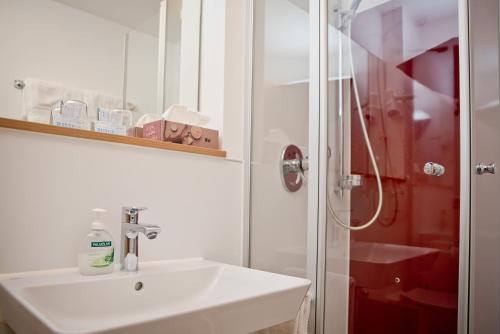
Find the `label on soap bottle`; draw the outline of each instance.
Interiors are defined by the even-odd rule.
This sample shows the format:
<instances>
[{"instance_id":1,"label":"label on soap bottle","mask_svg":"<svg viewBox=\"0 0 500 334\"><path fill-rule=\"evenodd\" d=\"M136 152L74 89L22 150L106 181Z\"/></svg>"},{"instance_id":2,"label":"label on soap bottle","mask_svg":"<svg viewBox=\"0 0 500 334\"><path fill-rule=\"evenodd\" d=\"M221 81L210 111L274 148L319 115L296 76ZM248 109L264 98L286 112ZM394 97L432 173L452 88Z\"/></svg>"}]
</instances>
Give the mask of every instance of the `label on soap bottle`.
<instances>
[{"instance_id":1,"label":"label on soap bottle","mask_svg":"<svg viewBox=\"0 0 500 334\"><path fill-rule=\"evenodd\" d=\"M91 242L91 248L102 247L110 247L112 246L112 242L110 241L99 241L95 242Z\"/></svg>"},{"instance_id":2,"label":"label on soap bottle","mask_svg":"<svg viewBox=\"0 0 500 334\"><path fill-rule=\"evenodd\" d=\"M100 250L100 248L107 248L112 247L112 241L100 241L98 242L91 242L91 248L95 249L95 251L90 252L86 254L87 258L87 262L89 267L98 268L108 267L113 265L114 261L114 247L109 250Z\"/></svg>"}]
</instances>

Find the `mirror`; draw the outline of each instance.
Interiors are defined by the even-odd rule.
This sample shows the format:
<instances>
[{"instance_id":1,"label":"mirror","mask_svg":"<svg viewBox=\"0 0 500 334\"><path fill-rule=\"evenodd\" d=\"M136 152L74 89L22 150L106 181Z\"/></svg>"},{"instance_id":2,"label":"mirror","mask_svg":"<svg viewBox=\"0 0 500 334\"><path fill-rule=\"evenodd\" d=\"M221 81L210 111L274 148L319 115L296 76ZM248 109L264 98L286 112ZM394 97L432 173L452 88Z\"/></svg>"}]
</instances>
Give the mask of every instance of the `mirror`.
<instances>
[{"instance_id":1,"label":"mirror","mask_svg":"<svg viewBox=\"0 0 500 334\"><path fill-rule=\"evenodd\" d=\"M158 118L169 107L180 104L193 111L198 111L198 96L201 13L201 0L0 0L0 38L2 45L0 56L0 97L3 106L0 110L0 117L50 124L64 115L70 115L59 124L69 127L81 128L73 119L88 114L87 130L92 130L96 120L112 121L117 119L128 128L132 127L147 113L150 119ZM107 110L119 111L108 115Z\"/></svg>"}]
</instances>

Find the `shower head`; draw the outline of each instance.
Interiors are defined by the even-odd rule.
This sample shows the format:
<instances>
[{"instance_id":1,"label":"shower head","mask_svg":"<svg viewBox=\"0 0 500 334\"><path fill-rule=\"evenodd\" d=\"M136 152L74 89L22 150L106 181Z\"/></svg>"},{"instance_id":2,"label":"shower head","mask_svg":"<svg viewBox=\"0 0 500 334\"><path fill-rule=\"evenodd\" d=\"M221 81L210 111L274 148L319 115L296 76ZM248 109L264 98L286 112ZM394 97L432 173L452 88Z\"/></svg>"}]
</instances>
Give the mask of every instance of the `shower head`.
<instances>
[{"instance_id":1,"label":"shower head","mask_svg":"<svg viewBox=\"0 0 500 334\"><path fill-rule=\"evenodd\" d=\"M337 9L335 11L338 16L337 26L339 30L344 31L345 31L350 24L351 24L354 17L362 1L363 0L352 0L350 9L342 10Z\"/></svg>"}]
</instances>

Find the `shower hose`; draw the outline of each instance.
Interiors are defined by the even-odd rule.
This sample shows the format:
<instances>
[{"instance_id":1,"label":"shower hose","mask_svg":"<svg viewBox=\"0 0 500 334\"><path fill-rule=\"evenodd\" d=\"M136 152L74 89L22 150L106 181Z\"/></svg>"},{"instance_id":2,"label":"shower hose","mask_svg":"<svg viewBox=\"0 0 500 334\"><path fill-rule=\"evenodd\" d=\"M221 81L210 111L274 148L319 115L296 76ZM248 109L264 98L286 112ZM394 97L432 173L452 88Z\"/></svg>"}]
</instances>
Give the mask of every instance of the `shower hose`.
<instances>
[{"instance_id":1,"label":"shower hose","mask_svg":"<svg viewBox=\"0 0 500 334\"><path fill-rule=\"evenodd\" d=\"M332 218L336 223L349 230L356 231L365 229L372 225L376 221L380 214L383 202L383 192L380 174L370 140L368 134L365 123L358 89L356 79L354 67L352 43L351 35L352 17L347 26L348 32L348 53L349 53L352 83L359 120L363 136L375 174L378 191L378 201L377 208L371 219L362 225L358 226L351 226L340 219L335 212L332 206L328 189L327 190L327 204L328 210ZM330 162L330 156L327 161Z\"/></svg>"}]
</instances>

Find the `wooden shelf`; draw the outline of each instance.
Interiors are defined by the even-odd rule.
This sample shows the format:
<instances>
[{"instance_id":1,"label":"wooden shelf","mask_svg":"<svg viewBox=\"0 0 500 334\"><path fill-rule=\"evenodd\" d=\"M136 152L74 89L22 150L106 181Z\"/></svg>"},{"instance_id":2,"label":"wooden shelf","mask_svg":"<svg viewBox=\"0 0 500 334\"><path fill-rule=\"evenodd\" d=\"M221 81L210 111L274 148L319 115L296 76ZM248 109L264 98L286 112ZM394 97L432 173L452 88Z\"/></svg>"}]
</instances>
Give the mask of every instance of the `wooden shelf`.
<instances>
[{"instance_id":1,"label":"wooden shelf","mask_svg":"<svg viewBox=\"0 0 500 334\"><path fill-rule=\"evenodd\" d=\"M152 140L148 139L132 137L102 133L78 129L65 128L46 124L3 118L0 117L0 128L5 128L56 135L79 138L110 142L160 149L174 151L198 154L226 158L226 152L222 150L213 149L173 143Z\"/></svg>"}]
</instances>

